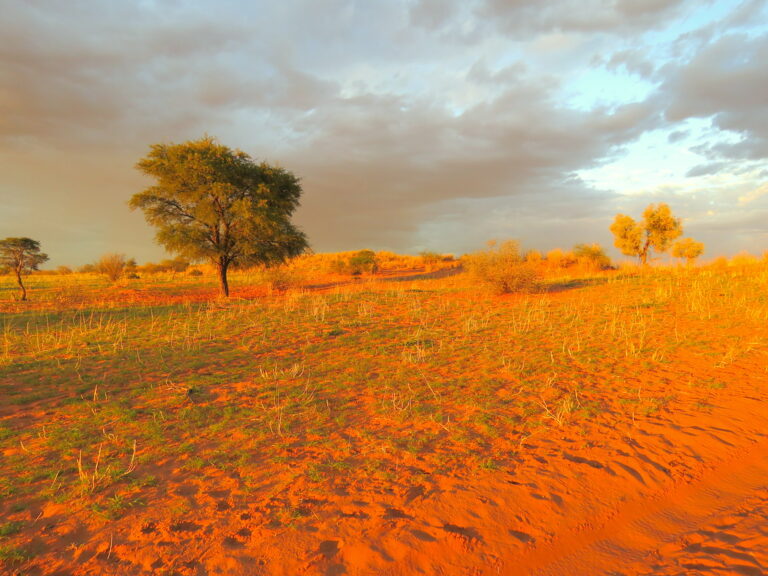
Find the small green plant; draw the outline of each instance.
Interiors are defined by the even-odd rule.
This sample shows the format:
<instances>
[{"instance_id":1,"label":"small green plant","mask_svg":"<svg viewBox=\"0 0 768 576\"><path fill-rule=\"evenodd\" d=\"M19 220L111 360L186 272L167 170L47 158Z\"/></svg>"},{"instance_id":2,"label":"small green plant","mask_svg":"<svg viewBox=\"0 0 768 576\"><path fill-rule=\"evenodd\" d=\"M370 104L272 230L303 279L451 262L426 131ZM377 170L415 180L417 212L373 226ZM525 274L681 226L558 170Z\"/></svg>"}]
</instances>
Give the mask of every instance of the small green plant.
<instances>
[{"instance_id":1,"label":"small green plant","mask_svg":"<svg viewBox=\"0 0 768 576\"><path fill-rule=\"evenodd\" d=\"M480 462L479 467L484 470L492 471L500 469L498 463L489 457Z\"/></svg>"},{"instance_id":2,"label":"small green plant","mask_svg":"<svg viewBox=\"0 0 768 576\"><path fill-rule=\"evenodd\" d=\"M0 525L0 538L5 538L16 534L20 532L23 526L23 523L18 521L12 521Z\"/></svg>"},{"instance_id":3,"label":"small green plant","mask_svg":"<svg viewBox=\"0 0 768 576\"><path fill-rule=\"evenodd\" d=\"M0 562L11 563L22 563L30 558L29 554L19 548L11 546L0 546Z\"/></svg>"},{"instance_id":4,"label":"small green plant","mask_svg":"<svg viewBox=\"0 0 768 576\"><path fill-rule=\"evenodd\" d=\"M324 475L322 470L319 465L313 465L308 468L306 474L309 479L314 482L320 482L324 479Z\"/></svg>"}]
</instances>

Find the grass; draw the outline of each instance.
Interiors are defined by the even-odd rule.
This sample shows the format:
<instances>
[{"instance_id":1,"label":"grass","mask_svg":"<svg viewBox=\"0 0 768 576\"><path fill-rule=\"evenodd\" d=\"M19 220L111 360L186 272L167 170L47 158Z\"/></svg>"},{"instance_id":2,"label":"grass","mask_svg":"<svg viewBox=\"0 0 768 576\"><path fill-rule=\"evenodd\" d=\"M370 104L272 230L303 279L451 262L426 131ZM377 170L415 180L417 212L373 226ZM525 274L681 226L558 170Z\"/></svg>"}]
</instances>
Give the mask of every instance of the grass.
<instances>
[{"instance_id":1,"label":"grass","mask_svg":"<svg viewBox=\"0 0 768 576\"><path fill-rule=\"evenodd\" d=\"M727 393L728 369L766 348L766 338L741 339L740 330L751 327L758 336L768 317L768 274L734 275L729 271L689 270L636 275L604 275L598 282L558 281L553 292L495 297L474 290L463 276L407 283L367 282L320 292L304 291L228 301L197 297L208 288L204 280L131 284L135 288L106 292L96 279L31 282L34 300L25 307L9 302L0 327L0 393L6 401L0 411L0 449L10 454L0 462L0 517L39 502L65 503L74 514L107 524L161 496L165 487L184 478L232 478L233 493L252 494L263 483L284 497L298 481L326 491L360 481L400 486L409 468L442 475L496 474L512 465L532 441L570 429L580 433L684 408L708 410L712 394ZM703 381L698 368L678 367L679 378L694 382L685 398L642 387L667 365L692 356L713 374ZM0 538L21 538L30 527L15 518L0 526ZM290 503L274 512L283 523L304 521L303 507ZM21 549L5 544L1 556L7 561L23 561ZM189 299L162 300L175 289Z\"/></svg>"},{"instance_id":2,"label":"grass","mask_svg":"<svg viewBox=\"0 0 768 576\"><path fill-rule=\"evenodd\" d=\"M0 562L10 564L20 563L30 559L30 555L22 549L11 546L4 545L0 545Z\"/></svg>"}]
</instances>

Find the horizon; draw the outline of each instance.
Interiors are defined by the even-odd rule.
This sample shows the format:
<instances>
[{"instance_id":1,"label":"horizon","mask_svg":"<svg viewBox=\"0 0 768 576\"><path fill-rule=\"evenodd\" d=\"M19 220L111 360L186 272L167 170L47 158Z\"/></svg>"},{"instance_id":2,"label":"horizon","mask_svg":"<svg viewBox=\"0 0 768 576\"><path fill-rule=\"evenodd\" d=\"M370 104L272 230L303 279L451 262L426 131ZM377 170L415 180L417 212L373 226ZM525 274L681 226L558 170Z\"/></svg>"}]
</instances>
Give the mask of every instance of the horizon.
<instances>
[{"instance_id":1,"label":"horizon","mask_svg":"<svg viewBox=\"0 0 768 576\"><path fill-rule=\"evenodd\" d=\"M768 71L759 58L768 51L768 11L764 0L696 2L692 0L593 2L584 5L565 0L534 7L492 0L418 0L367 4L338 0L322 4L296 0L283 5L197 2L182 6L160 1L130 2L115 6L87 2L76 6L10 0L0 25L5 41L0 54L0 159L1 237L32 237L51 258L44 269L92 263L105 253L120 253L145 263L173 257L154 243L154 230L126 203L151 182L133 168L153 144L188 141L209 133L225 145L282 166L301 178L304 193L294 220L307 234L313 250L322 253L367 249L413 255L426 250L460 255L482 249L488 239L518 238L524 250L570 249L576 243L600 243L615 262L621 259L608 228L618 212L639 219L645 206L665 202L683 222L685 234L705 243L703 262L747 252L760 258L768 246Z\"/></svg>"}]
</instances>

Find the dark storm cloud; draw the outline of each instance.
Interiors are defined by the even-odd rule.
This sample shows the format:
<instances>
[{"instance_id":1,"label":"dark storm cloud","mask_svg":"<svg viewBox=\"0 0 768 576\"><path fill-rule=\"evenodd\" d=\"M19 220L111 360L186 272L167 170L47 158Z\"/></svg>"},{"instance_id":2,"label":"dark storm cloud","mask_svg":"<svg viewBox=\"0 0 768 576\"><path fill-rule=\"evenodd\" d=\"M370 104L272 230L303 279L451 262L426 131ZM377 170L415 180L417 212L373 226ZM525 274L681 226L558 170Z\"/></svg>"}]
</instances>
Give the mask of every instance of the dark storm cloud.
<instances>
[{"instance_id":1,"label":"dark storm cloud","mask_svg":"<svg viewBox=\"0 0 768 576\"><path fill-rule=\"evenodd\" d=\"M557 107L546 87L532 82L507 91L492 102L477 106L455 117L439 106L419 103L406 108L403 101L395 97L380 98L369 95L336 103L337 109L326 111L327 117L316 120L325 127L313 131L320 135L305 148L298 149L291 163L302 168L308 193L304 202L306 214L322 214L322 218L305 220L310 236L325 245L341 229L353 243L370 243L379 235L397 236L402 243L417 235L418 228L431 218L440 218L440 207L454 200L506 198L510 204L523 203L541 218L564 216L564 204L583 202L586 186L567 175L592 163L655 124L654 112L641 104L621 107L613 112L599 109L587 114Z\"/></svg>"}]
</instances>

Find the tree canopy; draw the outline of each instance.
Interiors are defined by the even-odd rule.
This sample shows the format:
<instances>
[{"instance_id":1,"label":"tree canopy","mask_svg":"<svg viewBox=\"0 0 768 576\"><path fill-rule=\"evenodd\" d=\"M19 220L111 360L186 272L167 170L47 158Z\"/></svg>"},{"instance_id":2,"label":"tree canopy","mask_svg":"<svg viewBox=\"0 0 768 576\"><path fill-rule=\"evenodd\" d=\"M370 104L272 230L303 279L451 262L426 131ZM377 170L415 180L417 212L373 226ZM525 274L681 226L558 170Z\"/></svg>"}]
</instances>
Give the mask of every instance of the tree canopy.
<instances>
[{"instance_id":1,"label":"tree canopy","mask_svg":"<svg viewBox=\"0 0 768 576\"><path fill-rule=\"evenodd\" d=\"M614 245L625 255L637 256L644 266L652 249L662 254L667 251L672 241L679 237L683 232L681 220L673 216L669 206L663 202L657 205L649 205L644 212L642 222L637 222L629 216L622 214L618 214L610 228L615 237Z\"/></svg>"},{"instance_id":2,"label":"tree canopy","mask_svg":"<svg viewBox=\"0 0 768 576\"><path fill-rule=\"evenodd\" d=\"M229 295L227 271L231 265L275 264L302 253L308 246L306 236L289 219L298 206L302 190L298 178L285 169L267 164L254 162L247 153L220 145L214 138L207 136L199 140L176 144L154 144L148 155L137 163L138 170L156 179L156 184L133 196L129 203L131 209L141 208L149 225L157 227L156 240L170 252L196 261L209 260L218 268L222 295Z\"/></svg>"},{"instance_id":3,"label":"tree canopy","mask_svg":"<svg viewBox=\"0 0 768 576\"><path fill-rule=\"evenodd\" d=\"M12 269L15 273L21 293L20 300L26 300L27 292L22 280L22 276L25 272L37 270L39 265L49 260L47 254L40 252L40 246L39 242L25 237L18 238L10 237L0 241L0 265L6 266Z\"/></svg>"}]
</instances>

